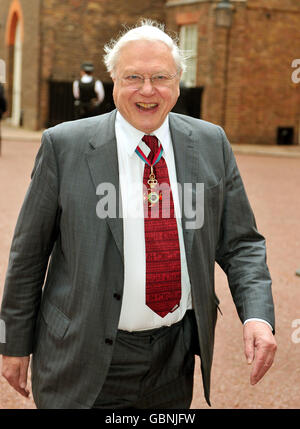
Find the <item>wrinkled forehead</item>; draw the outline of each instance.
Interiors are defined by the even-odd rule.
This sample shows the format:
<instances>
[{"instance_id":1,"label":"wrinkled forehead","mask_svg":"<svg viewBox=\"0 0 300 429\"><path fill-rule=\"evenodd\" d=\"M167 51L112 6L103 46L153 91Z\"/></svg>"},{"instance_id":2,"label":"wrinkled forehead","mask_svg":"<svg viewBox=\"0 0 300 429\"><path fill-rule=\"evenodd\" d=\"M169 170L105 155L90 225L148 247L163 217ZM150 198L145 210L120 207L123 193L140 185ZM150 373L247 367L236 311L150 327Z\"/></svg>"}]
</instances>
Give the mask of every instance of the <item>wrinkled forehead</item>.
<instances>
[{"instance_id":1,"label":"wrinkled forehead","mask_svg":"<svg viewBox=\"0 0 300 429\"><path fill-rule=\"evenodd\" d=\"M165 44L164 42L156 40L137 40L135 41L129 41L121 47L116 64L116 71L121 72L125 70L136 71L148 71L153 72L162 71L166 71L173 73L177 71L176 65L170 47Z\"/></svg>"}]
</instances>

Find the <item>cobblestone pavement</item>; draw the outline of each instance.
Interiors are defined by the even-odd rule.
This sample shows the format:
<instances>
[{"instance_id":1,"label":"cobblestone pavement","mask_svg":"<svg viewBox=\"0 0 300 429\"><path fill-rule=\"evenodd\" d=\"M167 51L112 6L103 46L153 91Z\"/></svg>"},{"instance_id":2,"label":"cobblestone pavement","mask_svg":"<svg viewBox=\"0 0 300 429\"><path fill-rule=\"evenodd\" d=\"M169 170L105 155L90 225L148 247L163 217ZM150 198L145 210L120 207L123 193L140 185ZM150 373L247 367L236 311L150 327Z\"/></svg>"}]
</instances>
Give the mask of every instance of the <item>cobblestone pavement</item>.
<instances>
[{"instance_id":1,"label":"cobblestone pavement","mask_svg":"<svg viewBox=\"0 0 300 429\"><path fill-rule=\"evenodd\" d=\"M273 291L276 308L276 337L278 344L278 351L274 365L261 382L254 386L250 386L249 379L250 369L246 363L243 351L242 327L233 304L224 274L216 266L216 290L221 302L221 309L224 315L219 317L217 325L211 394L212 408L300 408L300 342L293 342L292 338L300 340L300 336L292 325L293 321L300 320L300 278L294 274L300 267L300 237L299 224L300 202L300 157L291 155L291 151L273 156L272 151L256 155L251 148L245 153L234 146L237 156L237 160L257 221L259 229L266 237L268 249L268 261L273 280ZM1 297L11 240L17 216L29 182L34 158L39 146L39 133L20 134L14 133L7 129L4 134L0 164L0 295ZM0 409L36 408L32 400L20 397L0 376ZM191 408L209 408L204 401L199 365L199 358L196 362L194 397Z\"/></svg>"}]
</instances>

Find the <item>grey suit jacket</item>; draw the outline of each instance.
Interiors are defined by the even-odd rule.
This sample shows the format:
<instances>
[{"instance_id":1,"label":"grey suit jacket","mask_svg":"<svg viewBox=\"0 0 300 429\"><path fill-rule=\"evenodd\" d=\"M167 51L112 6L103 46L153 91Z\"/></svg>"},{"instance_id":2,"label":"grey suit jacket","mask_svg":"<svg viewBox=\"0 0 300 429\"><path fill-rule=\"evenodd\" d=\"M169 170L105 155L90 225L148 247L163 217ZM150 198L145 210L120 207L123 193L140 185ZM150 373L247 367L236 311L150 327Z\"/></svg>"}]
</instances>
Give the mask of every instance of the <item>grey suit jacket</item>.
<instances>
[{"instance_id":1,"label":"grey suit jacket","mask_svg":"<svg viewBox=\"0 0 300 429\"><path fill-rule=\"evenodd\" d=\"M24 356L33 353L32 366L32 385L35 402L39 408L91 408L103 384L111 361L121 307L124 276L123 225L121 216L101 219L96 215L96 207L100 197L95 192L100 183L112 183L119 194L117 150L114 125L116 111L100 116L61 124L44 132L41 147L37 156L30 185L17 222L12 244L0 317L6 324L6 343L0 344L0 353L13 356ZM203 385L206 399L209 404L210 376L213 355L214 333L219 302L214 289L214 265L216 261L226 273L233 298L241 321L251 317L264 318L274 327L274 315L270 276L266 264L264 239L257 231L255 222L231 148L222 129L210 123L185 116L171 113L169 117L176 165L177 179L182 186L186 183L204 183L204 223L196 229L188 229L184 212L182 221L187 262L198 331ZM117 214L119 209L117 197Z\"/></svg>"}]
</instances>

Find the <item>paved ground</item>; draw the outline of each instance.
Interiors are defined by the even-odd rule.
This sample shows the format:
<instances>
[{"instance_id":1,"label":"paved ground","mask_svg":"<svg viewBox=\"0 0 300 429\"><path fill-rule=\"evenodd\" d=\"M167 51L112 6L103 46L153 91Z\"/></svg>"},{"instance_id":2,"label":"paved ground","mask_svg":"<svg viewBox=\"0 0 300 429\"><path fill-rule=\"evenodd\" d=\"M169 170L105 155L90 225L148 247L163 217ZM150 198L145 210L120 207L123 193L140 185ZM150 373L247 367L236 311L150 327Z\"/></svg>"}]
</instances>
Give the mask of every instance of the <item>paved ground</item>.
<instances>
[{"instance_id":1,"label":"paved ground","mask_svg":"<svg viewBox=\"0 0 300 429\"><path fill-rule=\"evenodd\" d=\"M223 315L218 321L216 335L215 355L213 368L211 398L213 408L300 408L300 368L299 364L300 344L292 341L292 333L300 342L300 334L296 334L296 327L292 327L292 322L300 318L300 278L294 274L300 266L300 235L299 224L300 202L299 194L300 184L300 147L281 148L234 146L238 162L251 203L255 212L259 229L267 237L269 267L273 278L273 291L276 308L278 352L275 365L257 386L249 386L249 369L244 358L242 338L242 328L235 311L225 277L220 269L216 268L217 292L220 298ZM28 185L35 155L39 146L40 132L26 132L4 127L3 134L2 155L0 162L0 294L1 297L10 244L18 212ZM0 409L13 408L35 408L33 401L24 399L20 396L0 376ZM194 397L192 408L208 408L204 401L199 368L199 360L197 360Z\"/></svg>"}]
</instances>

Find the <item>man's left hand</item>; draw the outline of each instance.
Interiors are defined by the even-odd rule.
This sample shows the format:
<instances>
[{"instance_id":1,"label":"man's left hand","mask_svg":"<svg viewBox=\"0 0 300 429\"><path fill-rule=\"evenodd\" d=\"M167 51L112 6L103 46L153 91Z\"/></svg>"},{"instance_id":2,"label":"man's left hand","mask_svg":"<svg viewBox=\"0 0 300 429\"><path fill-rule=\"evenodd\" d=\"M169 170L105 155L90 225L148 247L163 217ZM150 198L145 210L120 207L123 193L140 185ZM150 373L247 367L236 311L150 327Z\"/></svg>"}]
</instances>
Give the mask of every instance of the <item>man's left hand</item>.
<instances>
[{"instance_id":1,"label":"man's left hand","mask_svg":"<svg viewBox=\"0 0 300 429\"><path fill-rule=\"evenodd\" d=\"M272 365L277 348L277 345L273 334L270 328L266 323L258 321L249 321L243 326L244 346L245 356L249 365L252 364L252 368L250 376L250 382L253 386L260 380Z\"/></svg>"}]
</instances>

